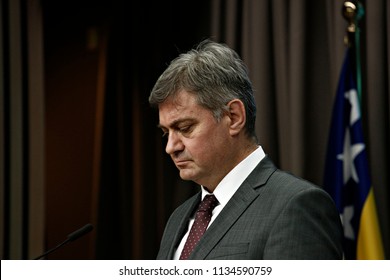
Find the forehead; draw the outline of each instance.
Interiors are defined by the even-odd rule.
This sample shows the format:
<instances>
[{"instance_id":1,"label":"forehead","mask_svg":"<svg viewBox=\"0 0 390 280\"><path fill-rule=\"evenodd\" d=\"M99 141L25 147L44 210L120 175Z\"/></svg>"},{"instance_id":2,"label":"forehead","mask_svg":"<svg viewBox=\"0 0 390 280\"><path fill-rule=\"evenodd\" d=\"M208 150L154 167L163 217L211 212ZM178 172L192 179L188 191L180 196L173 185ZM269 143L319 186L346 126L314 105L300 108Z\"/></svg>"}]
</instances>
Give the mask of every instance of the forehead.
<instances>
[{"instance_id":1,"label":"forehead","mask_svg":"<svg viewBox=\"0 0 390 280\"><path fill-rule=\"evenodd\" d=\"M169 98L159 105L159 119L160 123L159 126L168 127L173 123L178 121L182 119L186 119L191 118L197 119L205 115L212 113L198 104L195 95L182 90L173 97L169 97Z\"/></svg>"}]
</instances>

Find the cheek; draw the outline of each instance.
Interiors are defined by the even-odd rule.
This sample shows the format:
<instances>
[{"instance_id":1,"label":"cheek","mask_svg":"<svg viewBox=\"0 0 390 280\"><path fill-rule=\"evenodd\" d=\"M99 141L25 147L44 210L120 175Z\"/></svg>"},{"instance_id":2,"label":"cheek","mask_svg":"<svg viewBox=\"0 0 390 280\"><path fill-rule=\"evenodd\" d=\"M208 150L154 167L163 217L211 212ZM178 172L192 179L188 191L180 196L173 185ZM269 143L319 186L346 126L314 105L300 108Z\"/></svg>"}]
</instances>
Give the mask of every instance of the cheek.
<instances>
[{"instance_id":1,"label":"cheek","mask_svg":"<svg viewBox=\"0 0 390 280\"><path fill-rule=\"evenodd\" d=\"M209 133L202 137L195 139L191 139L194 141L188 141L187 146L187 151L198 164L203 165L218 165L216 167L220 164L226 154L226 150L229 146L226 141L228 140L225 135L223 135L220 133L215 133L219 131L215 130Z\"/></svg>"},{"instance_id":2,"label":"cheek","mask_svg":"<svg viewBox=\"0 0 390 280\"><path fill-rule=\"evenodd\" d=\"M190 140L185 143L187 155L188 153L194 161L199 163L200 162L205 161L210 153L210 150L211 144L208 140L208 139L197 139L192 141Z\"/></svg>"}]
</instances>

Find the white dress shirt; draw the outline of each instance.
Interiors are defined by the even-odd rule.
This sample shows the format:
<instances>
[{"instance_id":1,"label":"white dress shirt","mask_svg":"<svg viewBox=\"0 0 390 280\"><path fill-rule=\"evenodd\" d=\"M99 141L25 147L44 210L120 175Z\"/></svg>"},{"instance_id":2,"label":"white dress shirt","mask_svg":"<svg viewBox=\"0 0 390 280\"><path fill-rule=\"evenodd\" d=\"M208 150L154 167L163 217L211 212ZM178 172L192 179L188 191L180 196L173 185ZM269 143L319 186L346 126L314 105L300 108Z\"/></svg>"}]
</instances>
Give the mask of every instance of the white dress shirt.
<instances>
[{"instance_id":1,"label":"white dress shirt","mask_svg":"<svg viewBox=\"0 0 390 280\"><path fill-rule=\"evenodd\" d=\"M243 160L228 173L221 181L217 186L213 193L216 197L220 204L216 206L212 212L211 220L208 226L210 226L215 219L225 206L243 182L266 155L260 145L258 148ZM194 221L195 217L191 217L189 221L188 228L186 233L183 237L174 255L174 260L178 260L183 249L188 236L190 230ZM208 194L211 194L201 185L202 195L201 200Z\"/></svg>"}]
</instances>

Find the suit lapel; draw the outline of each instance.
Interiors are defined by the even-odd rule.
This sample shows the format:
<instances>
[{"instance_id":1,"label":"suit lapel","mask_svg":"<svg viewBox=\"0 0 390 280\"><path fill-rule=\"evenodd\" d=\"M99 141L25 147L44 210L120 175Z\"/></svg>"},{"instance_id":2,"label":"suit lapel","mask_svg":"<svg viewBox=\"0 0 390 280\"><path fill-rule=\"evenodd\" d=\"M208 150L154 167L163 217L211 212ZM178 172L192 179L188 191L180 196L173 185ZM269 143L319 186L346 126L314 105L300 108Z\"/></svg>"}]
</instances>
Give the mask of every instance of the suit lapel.
<instances>
[{"instance_id":1,"label":"suit lapel","mask_svg":"<svg viewBox=\"0 0 390 280\"><path fill-rule=\"evenodd\" d=\"M276 169L271 160L267 156L258 164L254 170L243 183L208 229L199 243L195 248L189 259L205 259L207 256L237 220L245 211L253 201L259 195L255 189L264 185L270 176Z\"/></svg>"},{"instance_id":2,"label":"suit lapel","mask_svg":"<svg viewBox=\"0 0 390 280\"><path fill-rule=\"evenodd\" d=\"M199 204L201 197L201 192L200 192L194 196L187 201L188 205L187 207L182 207L187 210L182 214L180 219L177 219L177 221L174 225L177 229L172 240L167 256L167 259L173 259L174 254L176 249L188 228L188 223L195 209Z\"/></svg>"}]
</instances>

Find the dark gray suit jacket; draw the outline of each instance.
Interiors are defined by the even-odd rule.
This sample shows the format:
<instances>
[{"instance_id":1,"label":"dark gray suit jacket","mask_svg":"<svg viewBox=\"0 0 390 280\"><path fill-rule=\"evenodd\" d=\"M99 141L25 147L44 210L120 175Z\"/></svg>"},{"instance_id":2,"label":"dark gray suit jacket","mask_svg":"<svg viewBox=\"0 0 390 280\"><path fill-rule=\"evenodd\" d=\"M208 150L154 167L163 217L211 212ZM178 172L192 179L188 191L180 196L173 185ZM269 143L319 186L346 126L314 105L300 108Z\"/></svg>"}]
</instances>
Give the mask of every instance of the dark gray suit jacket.
<instances>
[{"instance_id":1,"label":"dark gray suit jacket","mask_svg":"<svg viewBox=\"0 0 390 280\"><path fill-rule=\"evenodd\" d=\"M342 259L342 229L339 214L331 198L325 191L309 182L277 169L267 156L258 165L239 188L205 233L194 250L189 259L332 259ZM157 259L172 259L174 253L188 226L188 221L198 205L201 195L199 193L186 201L174 211L166 225Z\"/></svg>"}]
</instances>

